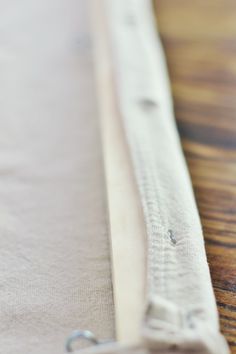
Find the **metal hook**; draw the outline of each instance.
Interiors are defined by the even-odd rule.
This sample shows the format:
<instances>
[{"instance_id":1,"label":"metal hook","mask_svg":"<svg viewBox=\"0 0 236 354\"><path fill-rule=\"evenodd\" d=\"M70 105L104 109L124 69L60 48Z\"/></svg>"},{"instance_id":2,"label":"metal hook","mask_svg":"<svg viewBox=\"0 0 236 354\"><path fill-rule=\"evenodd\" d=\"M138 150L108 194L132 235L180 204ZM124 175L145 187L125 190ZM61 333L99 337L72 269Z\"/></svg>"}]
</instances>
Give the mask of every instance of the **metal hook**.
<instances>
[{"instance_id":1,"label":"metal hook","mask_svg":"<svg viewBox=\"0 0 236 354\"><path fill-rule=\"evenodd\" d=\"M73 342L74 342L79 339L84 339L93 344L96 345L100 344L99 340L98 340L92 332L88 330L82 330L84 331L79 330L75 330L67 339L65 344L65 348L67 352L71 352L73 351L72 346Z\"/></svg>"}]
</instances>

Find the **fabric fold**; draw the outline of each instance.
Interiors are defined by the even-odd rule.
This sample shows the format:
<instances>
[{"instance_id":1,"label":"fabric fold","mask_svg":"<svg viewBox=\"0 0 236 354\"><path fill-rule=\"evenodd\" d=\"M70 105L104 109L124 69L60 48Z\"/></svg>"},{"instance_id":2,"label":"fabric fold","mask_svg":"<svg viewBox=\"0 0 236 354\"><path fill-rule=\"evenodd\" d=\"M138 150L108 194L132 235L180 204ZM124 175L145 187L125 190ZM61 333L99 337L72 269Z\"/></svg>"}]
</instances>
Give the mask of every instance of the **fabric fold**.
<instances>
[{"instance_id":1,"label":"fabric fold","mask_svg":"<svg viewBox=\"0 0 236 354\"><path fill-rule=\"evenodd\" d=\"M116 0L110 1L106 0L106 5L113 65L117 104L123 123L142 204L148 238L147 265L147 308L143 325L143 336L152 347L166 349L173 347L180 350L204 350L208 353L228 353L227 345L219 331L218 315L204 245L202 229L188 172L175 123L167 70L161 43L156 30L151 2L146 0Z\"/></svg>"}]
</instances>

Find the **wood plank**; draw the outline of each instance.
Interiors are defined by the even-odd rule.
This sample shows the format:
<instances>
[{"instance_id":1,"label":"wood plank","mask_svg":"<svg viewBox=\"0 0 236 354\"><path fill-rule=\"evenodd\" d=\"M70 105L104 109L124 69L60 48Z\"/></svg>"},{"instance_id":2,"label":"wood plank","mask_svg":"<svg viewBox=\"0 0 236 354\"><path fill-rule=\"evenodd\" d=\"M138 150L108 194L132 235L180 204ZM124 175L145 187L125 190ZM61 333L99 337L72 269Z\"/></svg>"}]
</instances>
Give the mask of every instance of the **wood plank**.
<instances>
[{"instance_id":1,"label":"wood plank","mask_svg":"<svg viewBox=\"0 0 236 354\"><path fill-rule=\"evenodd\" d=\"M137 344L140 340L140 326L143 314L144 292L146 273L146 234L142 211L131 164L120 115L117 106L113 81L113 60L109 44L105 1L92 1L91 6L95 61L97 82L98 103L100 111L102 137L109 212L110 233L115 311L116 340L123 344Z\"/></svg>"},{"instance_id":2,"label":"wood plank","mask_svg":"<svg viewBox=\"0 0 236 354\"><path fill-rule=\"evenodd\" d=\"M179 0L175 1L167 0L155 0L156 13L160 31L167 57L174 99L176 116L184 150L190 170L204 231L208 258L220 314L222 331L228 339L232 352L236 354L236 217L236 70L236 2L231 0L201 0L197 1Z\"/></svg>"}]
</instances>

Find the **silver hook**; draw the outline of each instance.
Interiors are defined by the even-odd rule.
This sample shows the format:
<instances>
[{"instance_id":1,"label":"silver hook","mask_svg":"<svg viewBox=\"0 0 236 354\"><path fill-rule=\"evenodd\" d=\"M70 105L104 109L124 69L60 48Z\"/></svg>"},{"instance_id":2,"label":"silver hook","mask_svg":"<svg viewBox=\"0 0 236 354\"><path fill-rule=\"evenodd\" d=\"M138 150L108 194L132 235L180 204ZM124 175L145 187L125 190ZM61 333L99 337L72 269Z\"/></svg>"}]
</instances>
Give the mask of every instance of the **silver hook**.
<instances>
[{"instance_id":1,"label":"silver hook","mask_svg":"<svg viewBox=\"0 0 236 354\"><path fill-rule=\"evenodd\" d=\"M68 337L65 344L65 348L67 352L71 352L73 351L72 346L73 342L74 342L79 339L84 339L93 344L96 345L100 344L99 340L98 340L92 332L88 330L82 330L84 331L78 330L76 330Z\"/></svg>"}]
</instances>

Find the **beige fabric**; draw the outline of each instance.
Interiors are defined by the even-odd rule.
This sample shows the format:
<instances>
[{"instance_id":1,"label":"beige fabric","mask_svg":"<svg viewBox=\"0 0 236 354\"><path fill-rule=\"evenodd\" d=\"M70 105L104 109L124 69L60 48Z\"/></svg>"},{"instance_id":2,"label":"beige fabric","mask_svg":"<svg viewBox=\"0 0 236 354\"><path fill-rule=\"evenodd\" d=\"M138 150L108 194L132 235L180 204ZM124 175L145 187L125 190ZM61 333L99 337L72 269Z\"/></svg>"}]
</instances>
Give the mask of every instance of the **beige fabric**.
<instances>
[{"instance_id":1,"label":"beige fabric","mask_svg":"<svg viewBox=\"0 0 236 354\"><path fill-rule=\"evenodd\" d=\"M178 350L175 345L165 349L161 348L155 348L155 350L150 349L146 346L137 345L129 346L123 346L116 343L114 344L108 344L97 346L87 348L84 350L77 351L72 354L209 354L209 351L206 350L206 348L203 348L196 343L196 345L194 349L190 350L186 348L181 350L181 351ZM220 350L219 353L221 353Z\"/></svg>"},{"instance_id":2,"label":"beige fabric","mask_svg":"<svg viewBox=\"0 0 236 354\"><path fill-rule=\"evenodd\" d=\"M89 328L100 338L113 338L113 310L106 209L97 113L94 93L93 70L86 4L84 0L43 0L37 1L25 0L0 1L0 21L1 25L0 44L0 90L1 94L0 115L0 317L0 352L6 354L59 354L64 352L64 342L67 335L76 328Z\"/></svg>"},{"instance_id":3,"label":"beige fabric","mask_svg":"<svg viewBox=\"0 0 236 354\"><path fill-rule=\"evenodd\" d=\"M148 347L157 350L169 350L173 345L180 351L192 350L217 354L229 353L224 339L219 331L218 315L205 252L201 226L185 161L181 149L177 130L175 126L168 77L160 41L156 35L156 31L150 0L105 0L107 19L109 24L110 40L118 104L123 120L133 162L146 222L148 238L148 247L147 256L148 260L147 279L148 283L147 298L147 309L143 327L143 337Z\"/></svg>"},{"instance_id":4,"label":"beige fabric","mask_svg":"<svg viewBox=\"0 0 236 354\"><path fill-rule=\"evenodd\" d=\"M84 350L77 351L72 354L209 354L212 352L201 346L200 342L195 342L195 349L184 348L180 349L175 345L170 346L165 348L157 347L154 349L148 348L147 344L143 346L142 345L124 346L117 343L95 346L87 348ZM219 349L219 354L221 353L220 348Z\"/></svg>"}]
</instances>

